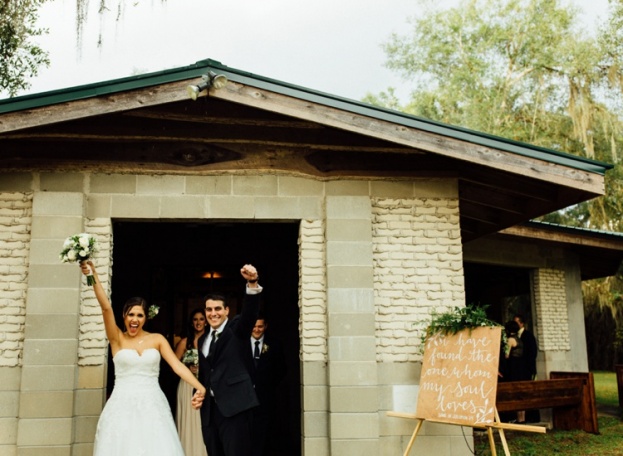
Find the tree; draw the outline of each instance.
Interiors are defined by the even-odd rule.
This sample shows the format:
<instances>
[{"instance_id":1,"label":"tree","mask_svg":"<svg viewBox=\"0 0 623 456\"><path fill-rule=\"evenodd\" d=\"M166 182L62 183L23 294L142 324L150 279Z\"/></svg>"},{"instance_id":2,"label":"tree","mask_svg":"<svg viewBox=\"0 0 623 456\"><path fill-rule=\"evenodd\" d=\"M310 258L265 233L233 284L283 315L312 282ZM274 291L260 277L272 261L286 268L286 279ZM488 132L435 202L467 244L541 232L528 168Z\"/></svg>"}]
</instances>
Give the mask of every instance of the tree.
<instances>
[{"instance_id":1,"label":"tree","mask_svg":"<svg viewBox=\"0 0 623 456\"><path fill-rule=\"evenodd\" d=\"M560 0L463 0L458 7L444 10L431 10L412 21L413 31L410 36L394 36L383 46L388 57L387 66L413 82L414 89L408 102L402 106L391 88L377 95L368 94L365 101L439 121L610 163L615 166L606 176L606 195L544 217L548 221L581 227L623 232L623 167L619 155L623 140L623 1L611 0L608 20L593 35L580 28L577 11L561 5ZM611 278L584 282L583 287L587 316L597 321L610 316L617 325L610 342L621 345L623 328L623 273Z\"/></svg>"},{"instance_id":2,"label":"tree","mask_svg":"<svg viewBox=\"0 0 623 456\"><path fill-rule=\"evenodd\" d=\"M391 90L377 95L367 95L366 101L388 107L398 107L409 113L537 145L618 164L617 151L623 143L621 64L623 56L620 23L612 19L597 38L580 30L577 11L561 6L559 0L463 0L458 7L440 11L431 10L413 21L413 35L405 37L395 35L383 46L388 56L387 66L413 82L414 88L408 103L402 107ZM618 205L603 206L611 212L608 220L589 217L584 219L585 226L612 229L608 222L623 219Z\"/></svg>"},{"instance_id":3,"label":"tree","mask_svg":"<svg viewBox=\"0 0 623 456\"><path fill-rule=\"evenodd\" d=\"M36 27L37 15L37 10L46 0L0 0L0 91L6 91L10 96L14 96L19 90L23 90L30 87L29 79L37 75L40 67L49 65L48 53L30 41L32 37L47 33L46 29Z\"/></svg>"}]
</instances>

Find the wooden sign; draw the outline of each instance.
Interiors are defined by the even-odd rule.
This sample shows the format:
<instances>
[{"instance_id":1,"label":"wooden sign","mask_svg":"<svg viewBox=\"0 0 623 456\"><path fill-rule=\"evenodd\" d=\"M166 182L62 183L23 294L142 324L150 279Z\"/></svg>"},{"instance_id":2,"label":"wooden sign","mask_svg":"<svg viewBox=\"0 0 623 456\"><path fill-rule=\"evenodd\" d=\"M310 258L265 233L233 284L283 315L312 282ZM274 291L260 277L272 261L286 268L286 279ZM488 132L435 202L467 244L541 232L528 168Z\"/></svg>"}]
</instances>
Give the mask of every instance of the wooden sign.
<instances>
[{"instance_id":1,"label":"wooden sign","mask_svg":"<svg viewBox=\"0 0 623 456\"><path fill-rule=\"evenodd\" d=\"M418 397L416 415L418 419L438 421L469 426L494 423L500 351L501 327L480 327L470 330L466 329L454 335L435 334L426 340Z\"/></svg>"}]
</instances>

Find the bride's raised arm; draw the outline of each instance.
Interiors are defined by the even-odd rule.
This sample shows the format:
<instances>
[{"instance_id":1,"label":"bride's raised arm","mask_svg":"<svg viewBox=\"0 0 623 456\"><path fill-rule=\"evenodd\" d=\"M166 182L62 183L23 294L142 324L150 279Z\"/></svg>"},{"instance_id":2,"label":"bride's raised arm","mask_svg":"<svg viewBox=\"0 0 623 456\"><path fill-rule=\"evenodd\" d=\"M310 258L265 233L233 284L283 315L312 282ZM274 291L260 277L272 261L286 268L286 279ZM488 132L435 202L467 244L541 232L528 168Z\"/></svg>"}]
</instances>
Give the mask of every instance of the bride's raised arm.
<instances>
[{"instance_id":1,"label":"bride's raised arm","mask_svg":"<svg viewBox=\"0 0 623 456\"><path fill-rule=\"evenodd\" d=\"M82 273L87 276L92 275L95 281L93 288L96 297L101 308L107 338L113 347L119 345L121 334L121 330L116 324L111 302L110 302L104 289L100 281L96 270L92 261L81 261L80 265Z\"/></svg>"}]
</instances>

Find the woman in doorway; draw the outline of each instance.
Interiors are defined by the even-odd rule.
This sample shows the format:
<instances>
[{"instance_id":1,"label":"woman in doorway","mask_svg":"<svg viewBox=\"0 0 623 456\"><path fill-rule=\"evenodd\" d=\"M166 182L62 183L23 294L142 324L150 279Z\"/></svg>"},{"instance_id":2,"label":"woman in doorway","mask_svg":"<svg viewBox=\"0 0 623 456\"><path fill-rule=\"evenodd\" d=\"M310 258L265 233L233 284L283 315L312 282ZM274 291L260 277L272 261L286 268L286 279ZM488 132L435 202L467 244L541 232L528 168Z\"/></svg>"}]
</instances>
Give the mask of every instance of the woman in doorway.
<instances>
[{"instance_id":1,"label":"woman in doorway","mask_svg":"<svg viewBox=\"0 0 623 456\"><path fill-rule=\"evenodd\" d=\"M524 377L525 367L524 369L523 344L518 335L519 330L519 326L517 322L512 320L505 324L505 329L507 337L507 350L505 354L506 361L503 376L503 381L509 382L526 380ZM525 424L525 411L518 411L517 414L516 423Z\"/></svg>"},{"instance_id":2,"label":"woman in doorway","mask_svg":"<svg viewBox=\"0 0 623 456\"><path fill-rule=\"evenodd\" d=\"M207 456L207 451L202 436L200 411L192 408L190 402L193 395L193 388L188 383L180 381L177 392L177 404L176 423L181 442L186 455L201 456ZM205 333L206 323L205 309L196 309L191 313L187 328L187 337L180 340L176 347L175 354L197 377L198 373L198 340Z\"/></svg>"},{"instance_id":3,"label":"woman in doorway","mask_svg":"<svg viewBox=\"0 0 623 456\"><path fill-rule=\"evenodd\" d=\"M143 329L149 311L145 300L139 297L131 298L125 303L122 314L125 331L117 326L112 306L102 286L92 261L80 262L83 275L92 275L95 281L93 288L101 309L107 338L109 342L115 368L115 387L102 412L97 426L93 456L148 455L157 456L185 456L179 439L168 402L158 383L161 356L177 375L197 389L196 398L204 398L206 390L193 374L176 356L165 337L157 333L149 333Z\"/></svg>"}]
</instances>

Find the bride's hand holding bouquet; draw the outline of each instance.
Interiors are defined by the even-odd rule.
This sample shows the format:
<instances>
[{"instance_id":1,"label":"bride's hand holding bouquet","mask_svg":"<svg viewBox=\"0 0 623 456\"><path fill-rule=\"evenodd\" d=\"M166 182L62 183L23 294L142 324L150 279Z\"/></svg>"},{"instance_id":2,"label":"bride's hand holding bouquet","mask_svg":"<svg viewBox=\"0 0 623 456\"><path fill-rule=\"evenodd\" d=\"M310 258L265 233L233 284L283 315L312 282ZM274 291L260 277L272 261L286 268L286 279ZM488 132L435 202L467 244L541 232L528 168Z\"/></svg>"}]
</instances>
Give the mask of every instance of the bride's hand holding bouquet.
<instances>
[{"instance_id":1,"label":"bride's hand holding bouquet","mask_svg":"<svg viewBox=\"0 0 623 456\"><path fill-rule=\"evenodd\" d=\"M89 260L97 250L97 241L95 237L87 233L81 233L68 237L64 242L62 251L60 253L60 259L63 263L68 262L79 262L83 271L85 273L84 265L85 261ZM91 286L95 284L95 277L91 274L87 274L87 284ZM93 262L90 262L91 271L94 271Z\"/></svg>"}]
</instances>

